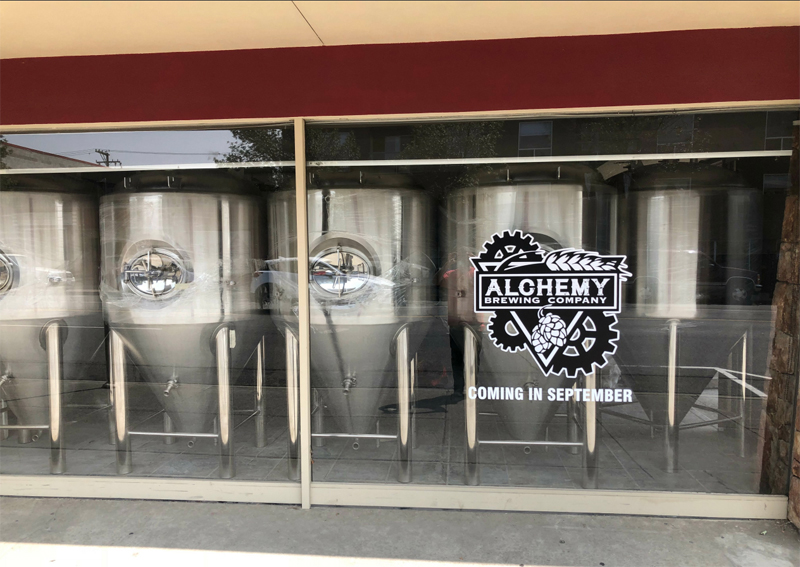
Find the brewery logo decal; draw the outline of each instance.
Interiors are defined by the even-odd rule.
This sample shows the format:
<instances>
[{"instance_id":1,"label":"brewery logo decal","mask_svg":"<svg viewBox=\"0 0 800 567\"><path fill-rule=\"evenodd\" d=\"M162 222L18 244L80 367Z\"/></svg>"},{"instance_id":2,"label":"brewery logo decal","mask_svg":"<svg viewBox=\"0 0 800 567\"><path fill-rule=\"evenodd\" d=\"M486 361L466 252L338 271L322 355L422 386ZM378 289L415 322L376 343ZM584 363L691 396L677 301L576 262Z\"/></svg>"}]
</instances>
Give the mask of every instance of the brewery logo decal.
<instances>
[{"instance_id":1,"label":"brewery logo decal","mask_svg":"<svg viewBox=\"0 0 800 567\"><path fill-rule=\"evenodd\" d=\"M544 250L531 235L519 231L507 231L495 235L484 244L484 250L471 260L474 267L475 312L492 312L487 328L489 336L496 347L511 353L527 350L546 376L566 373L567 378L576 378L579 371L588 374L606 365L610 356L616 352L619 333L616 326L621 300L621 284L631 275L626 269L626 256L601 255L595 252L574 249Z\"/></svg>"}]
</instances>

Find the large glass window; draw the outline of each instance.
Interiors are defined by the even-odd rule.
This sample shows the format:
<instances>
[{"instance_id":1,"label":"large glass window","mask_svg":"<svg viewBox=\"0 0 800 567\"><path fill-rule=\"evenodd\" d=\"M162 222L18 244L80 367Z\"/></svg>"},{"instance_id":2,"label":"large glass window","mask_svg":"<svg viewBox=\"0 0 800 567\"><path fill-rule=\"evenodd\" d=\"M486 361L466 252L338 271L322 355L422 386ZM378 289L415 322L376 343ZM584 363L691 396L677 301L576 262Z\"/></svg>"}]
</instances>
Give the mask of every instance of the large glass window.
<instances>
[{"instance_id":1,"label":"large glass window","mask_svg":"<svg viewBox=\"0 0 800 567\"><path fill-rule=\"evenodd\" d=\"M268 253L265 201L276 181L291 174L292 129L277 127L234 131L130 132L8 136L3 159L7 174L0 177L0 294L0 391L5 429L0 435L0 472L18 474L132 475L136 476L286 481L299 479L297 395L287 394L285 340L270 318L277 282L296 287L293 264L279 265Z\"/></svg>"},{"instance_id":2,"label":"large glass window","mask_svg":"<svg viewBox=\"0 0 800 567\"><path fill-rule=\"evenodd\" d=\"M300 479L300 410L305 403L311 416L312 481L749 493L758 493L778 286L777 275L795 109L766 111L530 118L514 120L309 126L306 131L308 248L298 250L293 128L286 126L216 130L7 135L0 149L0 474L108 475L283 481ZM311 393L301 398L301 360L310 353ZM298 261L308 255L309 282L298 281ZM301 320L299 304L308 290L311 318ZM305 324L310 325L310 343L299 342Z\"/></svg>"},{"instance_id":3,"label":"large glass window","mask_svg":"<svg viewBox=\"0 0 800 567\"><path fill-rule=\"evenodd\" d=\"M309 139L350 134L361 149L392 135L403 141L397 159L373 153L313 155L308 192L311 321L313 480L329 482L370 482L755 493L759 491L761 424L769 383L777 262L789 167L788 153L771 146L797 115L796 111L402 125L309 129Z\"/></svg>"}]
</instances>

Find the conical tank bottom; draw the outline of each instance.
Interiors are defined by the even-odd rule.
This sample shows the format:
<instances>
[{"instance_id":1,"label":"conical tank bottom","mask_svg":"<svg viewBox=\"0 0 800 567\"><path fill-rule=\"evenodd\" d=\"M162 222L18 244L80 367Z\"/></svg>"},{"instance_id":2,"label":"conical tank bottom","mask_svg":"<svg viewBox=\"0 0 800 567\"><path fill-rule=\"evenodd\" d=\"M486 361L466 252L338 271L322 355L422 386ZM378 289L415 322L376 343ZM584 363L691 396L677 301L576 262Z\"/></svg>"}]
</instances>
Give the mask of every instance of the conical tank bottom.
<instances>
[{"instance_id":1,"label":"conical tank bottom","mask_svg":"<svg viewBox=\"0 0 800 567\"><path fill-rule=\"evenodd\" d=\"M397 402L397 362L392 346L401 325L393 323L381 325L348 325L316 326L312 329L311 344L312 384L322 396L327 409L326 416L333 419L339 432L351 434L374 434L377 420L382 413L380 408ZM424 335L422 327L413 326L409 331L409 353L413 356Z\"/></svg>"},{"instance_id":2,"label":"conical tank bottom","mask_svg":"<svg viewBox=\"0 0 800 567\"><path fill-rule=\"evenodd\" d=\"M559 401L547 401L547 388L562 388L571 386L576 382L561 375L545 377L532 357L526 350L516 353L506 353L494 346L491 340L484 336L482 343L477 381L478 386L505 388L515 388L519 387L523 389L523 400L504 399L493 402L493 409L499 416L511 435L517 440L530 441L545 440L545 430L563 402ZM528 387L542 388L544 393L542 400L528 400Z\"/></svg>"},{"instance_id":3,"label":"conical tank bottom","mask_svg":"<svg viewBox=\"0 0 800 567\"><path fill-rule=\"evenodd\" d=\"M665 421L669 405L668 383L670 324L667 320L644 318L624 318L619 321L620 337L618 349L615 357L621 366L624 384L633 390L644 411L658 424ZM728 356L745 330L740 321L697 319L679 322L677 331L676 386L675 398L677 423L681 422L694 405L716 373L716 368L728 368Z\"/></svg>"},{"instance_id":4,"label":"conical tank bottom","mask_svg":"<svg viewBox=\"0 0 800 567\"><path fill-rule=\"evenodd\" d=\"M186 433L211 433L213 418L217 415L218 399L216 356L212 351L212 337L218 325L163 325L156 327L141 327L127 326L114 329L122 339L130 357L149 385L151 390L172 419L175 431Z\"/></svg>"}]
</instances>

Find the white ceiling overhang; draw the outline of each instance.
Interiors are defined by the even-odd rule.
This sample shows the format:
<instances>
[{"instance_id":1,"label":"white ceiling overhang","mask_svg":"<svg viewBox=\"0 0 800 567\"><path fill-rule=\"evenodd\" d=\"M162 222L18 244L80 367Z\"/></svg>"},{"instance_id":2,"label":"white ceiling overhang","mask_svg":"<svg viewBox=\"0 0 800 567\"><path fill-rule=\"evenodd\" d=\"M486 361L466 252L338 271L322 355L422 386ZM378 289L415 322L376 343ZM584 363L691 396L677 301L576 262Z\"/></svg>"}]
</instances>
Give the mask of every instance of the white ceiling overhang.
<instances>
[{"instance_id":1,"label":"white ceiling overhang","mask_svg":"<svg viewBox=\"0 0 800 567\"><path fill-rule=\"evenodd\" d=\"M800 25L800 1L687 2L438 2L327 2L298 0L266 2L82 2L0 1L0 58L9 58L252 49L330 45L422 42L634 33L662 31Z\"/></svg>"}]
</instances>

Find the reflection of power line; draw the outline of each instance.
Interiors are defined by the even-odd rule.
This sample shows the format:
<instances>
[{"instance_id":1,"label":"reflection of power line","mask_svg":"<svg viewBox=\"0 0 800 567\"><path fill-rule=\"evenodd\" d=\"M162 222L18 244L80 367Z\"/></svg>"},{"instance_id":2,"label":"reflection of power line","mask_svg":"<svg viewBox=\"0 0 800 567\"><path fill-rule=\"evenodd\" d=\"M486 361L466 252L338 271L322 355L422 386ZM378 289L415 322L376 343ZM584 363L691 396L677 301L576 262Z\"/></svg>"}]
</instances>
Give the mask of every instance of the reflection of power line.
<instances>
[{"instance_id":1,"label":"reflection of power line","mask_svg":"<svg viewBox=\"0 0 800 567\"><path fill-rule=\"evenodd\" d=\"M120 150L108 150L118 153L138 154L161 155L182 155L209 156L211 155L216 156L223 154L217 151L209 152L166 152L144 151Z\"/></svg>"},{"instance_id":2,"label":"reflection of power line","mask_svg":"<svg viewBox=\"0 0 800 567\"><path fill-rule=\"evenodd\" d=\"M101 155L102 159L95 162L99 164L108 167L113 164L121 166L121 161L117 160L110 160L110 151L112 150L108 150L94 149L95 152Z\"/></svg>"}]
</instances>

